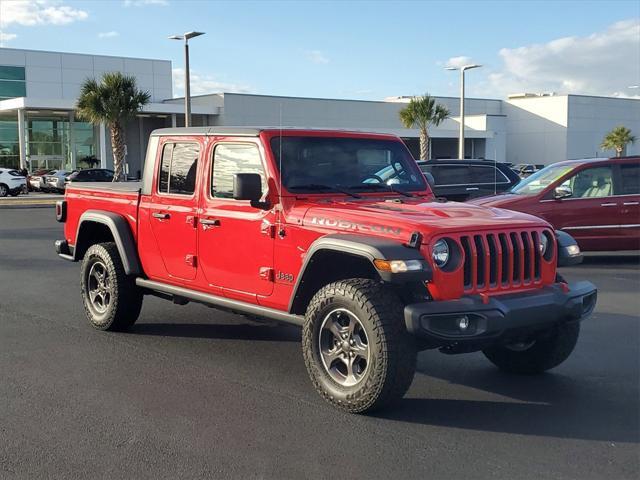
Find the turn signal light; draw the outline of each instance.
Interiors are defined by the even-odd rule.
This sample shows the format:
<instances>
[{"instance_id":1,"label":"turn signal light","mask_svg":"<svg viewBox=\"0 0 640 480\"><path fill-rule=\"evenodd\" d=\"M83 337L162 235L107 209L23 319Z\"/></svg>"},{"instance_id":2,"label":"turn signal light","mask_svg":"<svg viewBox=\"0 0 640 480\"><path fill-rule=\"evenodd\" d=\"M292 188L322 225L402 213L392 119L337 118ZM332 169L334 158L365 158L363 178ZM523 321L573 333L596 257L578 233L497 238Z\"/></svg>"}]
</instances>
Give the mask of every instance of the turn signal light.
<instances>
[{"instance_id":1,"label":"turn signal light","mask_svg":"<svg viewBox=\"0 0 640 480\"><path fill-rule=\"evenodd\" d=\"M383 271L394 273L399 273L411 271L418 271L423 269L423 263L419 260L391 260L375 259L374 264L378 270Z\"/></svg>"}]
</instances>

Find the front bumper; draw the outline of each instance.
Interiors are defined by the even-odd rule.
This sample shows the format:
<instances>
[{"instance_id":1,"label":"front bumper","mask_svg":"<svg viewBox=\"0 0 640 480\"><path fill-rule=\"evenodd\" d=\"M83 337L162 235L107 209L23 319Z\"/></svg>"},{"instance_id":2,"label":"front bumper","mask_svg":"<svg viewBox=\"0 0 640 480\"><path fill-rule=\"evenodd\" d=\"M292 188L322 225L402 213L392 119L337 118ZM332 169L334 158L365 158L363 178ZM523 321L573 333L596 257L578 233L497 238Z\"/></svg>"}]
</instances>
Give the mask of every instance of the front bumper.
<instances>
[{"instance_id":1,"label":"front bumper","mask_svg":"<svg viewBox=\"0 0 640 480\"><path fill-rule=\"evenodd\" d=\"M492 296L468 296L457 300L445 301L437 301L407 305L404 311L406 327L410 333L424 340L428 347L443 347L453 353L478 350L493 344L512 341L552 327L557 323L581 320L593 312L597 299L597 289L591 282L581 281L571 284L563 284L559 283L537 290L513 294L507 294Z\"/></svg>"}]
</instances>

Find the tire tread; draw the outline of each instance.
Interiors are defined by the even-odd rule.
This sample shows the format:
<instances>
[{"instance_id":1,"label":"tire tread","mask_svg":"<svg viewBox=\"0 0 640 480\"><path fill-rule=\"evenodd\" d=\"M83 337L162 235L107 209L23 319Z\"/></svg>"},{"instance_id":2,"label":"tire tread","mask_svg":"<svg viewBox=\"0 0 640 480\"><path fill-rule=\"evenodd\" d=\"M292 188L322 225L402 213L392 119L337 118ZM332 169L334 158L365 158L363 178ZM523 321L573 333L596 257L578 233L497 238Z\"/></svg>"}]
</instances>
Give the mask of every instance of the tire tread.
<instances>
[{"instance_id":1,"label":"tire tread","mask_svg":"<svg viewBox=\"0 0 640 480\"><path fill-rule=\"evenodd\" d=\"M404 307L397 295L380 283L369 279L356 278L334 282L327 285L317 292L308 305L303 334L303 354L314 387L323 398L333 405L343 410L353 413L369 412L380 409L401 398L409 388L414 377L416 364L416 349L414 341L407 331L402 320ZM318 376L324 374L313 357L313 326L314 316L336 296L343 296L355 301L360 309L371 319L375 336L369 343L376 342L380 345L380 360L386 364L387 368L374 369L375 375L366 379L367 384L362 388L365 393L356 397L349 397L345 400L337 399L323 388Z\"/></svg>"}]
</instances>

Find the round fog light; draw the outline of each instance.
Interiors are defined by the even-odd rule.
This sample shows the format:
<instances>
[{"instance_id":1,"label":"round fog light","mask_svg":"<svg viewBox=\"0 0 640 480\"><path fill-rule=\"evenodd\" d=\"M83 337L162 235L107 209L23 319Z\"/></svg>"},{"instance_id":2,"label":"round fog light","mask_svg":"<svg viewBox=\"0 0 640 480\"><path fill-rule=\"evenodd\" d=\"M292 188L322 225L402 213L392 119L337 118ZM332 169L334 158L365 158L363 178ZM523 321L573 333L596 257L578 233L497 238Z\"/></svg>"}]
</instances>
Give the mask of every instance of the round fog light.
<instances>
[{"instance_id":1,"label":"round fog light","mask_svg":"<svg viewBox=\"0 0 640 480\"><path fill-rule=\"evenodd\" d=\"M466 316L462 316L459 320L459 329L462 331L466 331L469 326L469 318L465 315Z\"/></svg>"}]
</instances>

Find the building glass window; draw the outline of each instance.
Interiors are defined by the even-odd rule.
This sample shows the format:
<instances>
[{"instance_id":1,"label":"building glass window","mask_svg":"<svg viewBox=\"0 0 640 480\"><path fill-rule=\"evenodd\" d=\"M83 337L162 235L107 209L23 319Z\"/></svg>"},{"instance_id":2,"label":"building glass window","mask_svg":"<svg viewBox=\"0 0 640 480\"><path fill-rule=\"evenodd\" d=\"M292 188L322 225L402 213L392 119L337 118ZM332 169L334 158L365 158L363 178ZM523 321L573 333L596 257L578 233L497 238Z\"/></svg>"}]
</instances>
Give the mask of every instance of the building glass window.
<instances>
[{"instance_id":1,"label":"building glass window","mask_svg":"<svg viewBox=\"0 0 640 480\"><path fill-rule=\"evenodd\" d=\"M26 128L27 144L27 156L30 170L43 169L61 169L70 171L74 169L95 168L100 166L100 159L96 157L98 137L97 129L91 124L79 121L70 122L68 116L36 116L27 112Z\"/></svg>"},{"instance_id":2,"label":"building glass window","mask_svg":"<svg viewBox=\"0 0 640 480\"><path fill-rule=\"evenodd\" d=\"M27 118L27 124L28 152L30 163L30 167L32 170L44 168L55 169L70 170L72 165L68 155L69 137L69 124L68 119L58 118L37 117Z\"/></svg>"},{"instance_id":3,"label":"building glass window","mask_svg":"<svg viewBox=\"0 0 640 480\"><path fill-rule=\"evenodd\" d=\"M18 133L17 114L0 116L0 167L5 168L19 168L19 150Z\"/></svg>"},{"instance_id":4,"label":"building glass window","mask_svg":"<svg viewBox=\"0 0 640 480\"><path fill-rule=\"evenodd\" d=\"M7 66L0 66L0 101L6 99L26 96L25 67Z\"/></svg>"}]
</instances>

